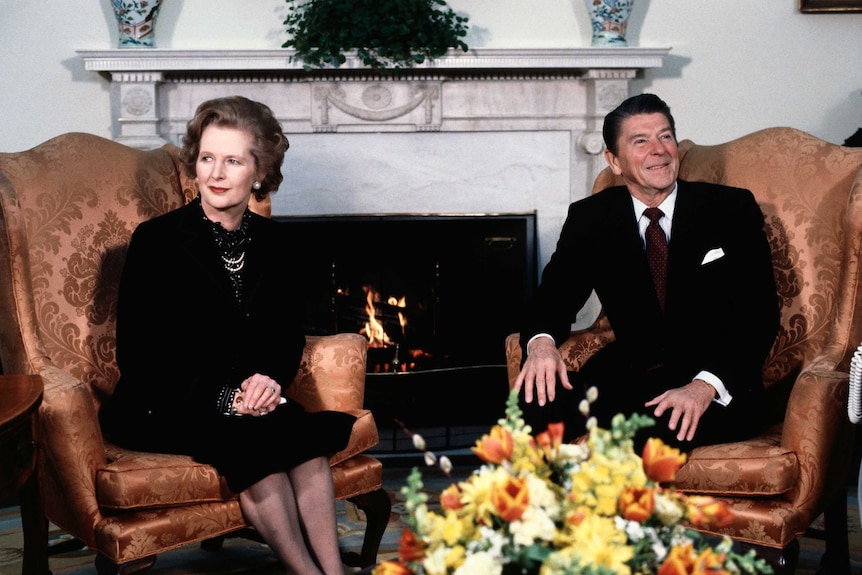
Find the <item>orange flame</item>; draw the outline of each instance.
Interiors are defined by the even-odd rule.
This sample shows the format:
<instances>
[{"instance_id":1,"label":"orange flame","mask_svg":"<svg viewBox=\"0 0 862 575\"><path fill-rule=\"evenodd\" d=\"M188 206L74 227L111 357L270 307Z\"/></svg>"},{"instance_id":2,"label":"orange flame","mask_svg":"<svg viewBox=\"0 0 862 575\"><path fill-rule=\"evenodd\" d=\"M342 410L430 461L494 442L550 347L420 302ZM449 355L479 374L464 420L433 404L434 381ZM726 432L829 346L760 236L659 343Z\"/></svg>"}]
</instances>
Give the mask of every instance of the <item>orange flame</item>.
<instances>
[{"instance_id":1,"label":"orange flame","mask_svg":"<svg viewBox=\"0 0 862 575\"><path fill-rule=\"evenodd\" d=\"M376 348L385 347L395 345L389 334L386 333L383 323L378 320L375 304L381 302L381 294L372 286L363 286L363 290L366 294L366 304L365 308L368 318L364 328L359 333L366 336L369 341L369 347ZM407 308L406 297L397 298L391 295L387 300L387 304L393 307L402 308ZM398 314L399 322L403 334L405 330L407 323L406 315L399 311Z\"/></svg>"}]
</instances>

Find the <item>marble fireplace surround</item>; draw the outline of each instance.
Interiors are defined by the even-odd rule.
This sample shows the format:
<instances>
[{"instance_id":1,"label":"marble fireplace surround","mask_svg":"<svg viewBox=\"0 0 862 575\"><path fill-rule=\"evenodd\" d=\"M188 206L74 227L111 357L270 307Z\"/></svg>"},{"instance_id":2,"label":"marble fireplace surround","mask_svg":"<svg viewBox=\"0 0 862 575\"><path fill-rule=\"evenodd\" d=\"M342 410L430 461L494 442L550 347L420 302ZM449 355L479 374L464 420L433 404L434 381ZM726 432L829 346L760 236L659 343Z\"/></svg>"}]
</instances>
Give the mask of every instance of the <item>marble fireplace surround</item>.
<instances>
[{"instance_id":1,"label":"marble fireplace surround","mask_svg":"<svg viewBox=\"0 0 862 575\"><path fill-rule=\"evenodd\" d=\"M143 149L179 142L186 123L202 100L237 93L267 103L279 118L292 144L284 163L285 182L272 197L274 215L414 214L475 214L536 213L540 271L553 251L569 203L587 195L597 172L605 166L600 128L604 115L629 95L629 83L643 69L660 67L670 48L579 48L571 49L478 49L446 56L397 75L380 75L363 68L354 58L337 70L307 71L291 59L290 50L197 50L127 49L78 51L87 70L110 76L114 139Z\"/></svg>"}]
</instances>

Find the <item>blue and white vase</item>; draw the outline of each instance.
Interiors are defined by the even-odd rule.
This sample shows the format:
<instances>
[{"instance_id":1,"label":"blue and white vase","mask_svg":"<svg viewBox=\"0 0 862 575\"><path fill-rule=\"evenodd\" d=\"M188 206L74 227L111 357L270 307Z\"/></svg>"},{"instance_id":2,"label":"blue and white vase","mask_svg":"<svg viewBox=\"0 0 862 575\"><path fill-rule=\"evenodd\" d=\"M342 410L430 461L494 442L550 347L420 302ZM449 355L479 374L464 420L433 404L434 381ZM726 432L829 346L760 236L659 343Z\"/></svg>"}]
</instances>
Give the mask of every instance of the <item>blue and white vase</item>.
<instances>
[{"instance_id":1,"label":"blue and white vase","mask_svg":"<svg viewBox=\"0 0 862 575\"><path fill-rule=\"evenodd\" d=\"M586 0L587 8L592 22L592 46L612 46L623 47L627 45L625 34L633 0Z\"/></svg>"},{"instance_id":2,"label":"blue and white vase","mask_svg":"<svg viewBox=\"0 0 862 575\"><path fill-rule=\"evenodd\" d=\"M112 0L112 4L119 28L119 35L118 48L155 48L155 23L163 0Z\"/></svg>"}]
</instances>

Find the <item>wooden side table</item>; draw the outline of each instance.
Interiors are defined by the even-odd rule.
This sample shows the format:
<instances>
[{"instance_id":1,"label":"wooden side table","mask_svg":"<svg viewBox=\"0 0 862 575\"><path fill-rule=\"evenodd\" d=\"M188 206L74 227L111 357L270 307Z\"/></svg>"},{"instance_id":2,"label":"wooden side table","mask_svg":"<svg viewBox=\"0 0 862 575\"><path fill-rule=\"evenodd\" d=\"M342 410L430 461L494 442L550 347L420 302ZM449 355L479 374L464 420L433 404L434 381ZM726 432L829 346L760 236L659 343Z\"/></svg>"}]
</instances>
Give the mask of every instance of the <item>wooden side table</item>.
<instances>
[{"instance_id":1,"label":"wooden side table","mask_svg":"<svg viewBox=\"0 0 862 575\"><path fill-rule=\"evenodd\" d=\"M17 494L20 502L24 542L23 575L44 575L49 573L47 551L47 520L42 512L36 468L36 451L38 443L37 411L42 399L43 385L40 376L16 375L0 375L0 501Z\"/></svg>"}]
</instances>

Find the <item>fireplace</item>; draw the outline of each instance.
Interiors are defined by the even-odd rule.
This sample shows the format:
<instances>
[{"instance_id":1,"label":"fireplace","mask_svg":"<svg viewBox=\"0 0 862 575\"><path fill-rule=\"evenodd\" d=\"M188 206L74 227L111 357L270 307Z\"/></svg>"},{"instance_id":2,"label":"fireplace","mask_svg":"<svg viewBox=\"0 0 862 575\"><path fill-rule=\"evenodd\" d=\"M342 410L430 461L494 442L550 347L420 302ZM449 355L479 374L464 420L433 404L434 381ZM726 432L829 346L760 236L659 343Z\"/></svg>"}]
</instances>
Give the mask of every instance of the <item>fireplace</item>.
<instances>
[{"instance_id":1,"label":"fireplace","mask_svg":"<svg viewBox=\"0 0 862 575\"><path fill-rule=\"evenodd\" d=\"M353 58L337 70L304 70L288 50L79 50L86 70L110 76L112 130L116 141L149 150L170 141L178 145L198 103L208 98L237 94L268 103L290 138L291 148L284 161L285 182L271 200L274 217L313 216L326 223L329 214L409 213L414 214L535 214L536 243L539 269L549 261L570 203L587 196L598 171L605 167L600 126L603 116L628 96L631 82L646 69L661 67L669 49L652 47L536 49L477 48L467 53L454 52L398 74L377 74ZM439 321L432 324L453 338L434 342L435 355L421 358L425 364L441 359L440 348L453 367L430 367L414 372L396 373L373 357L382 372L369 374L368 398L376 407L377 419L389 423L393 414L401 416L408 425L419 425L395 402L396 390L421 407L414 415L442 410L429 402L451 392L443 389L429 399L404 392L402 380L417 381L430 375L445 383L409 385L415 389L459 383L445 409L483 408L489 401L477 382L490 370L501 370L502 341L499 334L518 312L517 297L484 302L499 292L486 293L471 307L466 297L454 317L486 313L487 322L458 323L449 315L447 267L441 266ZM326 302L311 310L333 321L314 320L313 329L343 329L346 318L332 318L335 309ZM371 247L378 258L395 257L403 242L383 238ZM578 327L588 326L599 312L596 301L576 321ZM411 329L420 327L428 316L416 315ZM450 378L435 377L442 370L457 370ZM497 305L499 314L488 314L486 303ZM462 361L467 349L479 357ZM331 270L339 274L346 266L343 262ZM322 279L322 295L332 286ZM424 248L432 240L424 238L417 243ZM373 396L378 392L389 401L377 401ZM500 385L488 383L488 390L500 390ZM493 324L486 334L474 332Z\"/></svg>"},{"instance_id":2,"label":"fireplace","mask_svg":"<svg viewBox=\"0 0 862 575\"><path fill-rule=\"evenodd\" d=\"M504 343L506 335L518 330L523 309L535 286L537 258L535 213L515 214L449 215L356 215L300 217L275 216L302 237L309 297L305 304L305 333L321 335L345 332L361 333L369 339L366 406L376 414L384 449L395 450L408 440L395 421L401 420L412 429L435 428L439 436L425 438L440 447L456 447L473 438L469 428L475 425L485 429L503 415L507 386Z\"/></svg>"}]
</instances>

